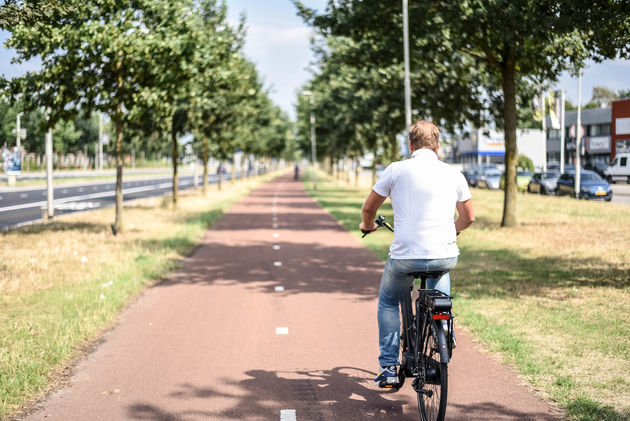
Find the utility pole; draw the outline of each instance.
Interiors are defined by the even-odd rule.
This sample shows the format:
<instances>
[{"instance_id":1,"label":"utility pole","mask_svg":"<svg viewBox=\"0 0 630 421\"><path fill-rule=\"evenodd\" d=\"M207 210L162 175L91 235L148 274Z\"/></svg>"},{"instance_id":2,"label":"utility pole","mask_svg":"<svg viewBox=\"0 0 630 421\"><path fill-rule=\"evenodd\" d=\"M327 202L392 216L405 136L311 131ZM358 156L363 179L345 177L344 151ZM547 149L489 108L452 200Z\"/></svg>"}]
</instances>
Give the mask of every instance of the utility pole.
<instances>
[{"instance_id":1,"label":"utility pole","mask_svg":"<svg viewBox=\"0 0 630 421\"><path fill-rule=\"evenodd\" d=\"M312 162L313 170L313 189L316 190L317 188L317 183L316 160L316 145L315 122L315 118L313 110L314 106L314 93L311 91L303 91L303 95L309 96L310 127L311 135Z\"/></svg>"},{"instance_id":2,"label":"utility pole","mask_svg":"<svg viewBox=\"0 0 630 421\"><path fill-rule=\"evenodd\" d=\"M580 169L581 139L583 134L581 128L581 107L582 85L581 68L578 73L578 96L577 111L576 134L576 149L575 172L575 197L579 198L581 182L581 176Z\"/></svg>"},{"instance_id":3,"label":"utility pole","mask_svg":"<svg viewBox=\"0 0 630 421\"><path fill-rule=\"evenodd\" d=\"M542 171L545 172L547 171L547 158L546 145L547 141L546 122L546 113L545 104L547 97L546 92L541 92L542 124L543 137L542 150L543 159L542 166ZM553 122L552 125L553 127Z\"/></svg>"},{"instance_id":4,"label":"utility pole","mask_svg":"<svg viewBox=\"0 0 630 421\"><path fill-rule=\"evenodd\" d=\"M560 174L564 173L565 157L565 134L566 130L565 125L565 97L564 88L561 91L561 119L560 117L561 122L560 127L561 125L560 132Z\"/></svg>"},{"instance_id":5,"label":"utility pole","mask_svg":"<svg viewBox=\"0 0 630 421\"><path fill-rule=\"evenodd\" d=\"M24 113L23 112L19 112L16 116L16 150L19 155L20 163L20 170L22 170L23 156L22 157L21 144L21 117Z\"/></svg>"},{"instance_id":6,"label":"utility pole","mask_svg":"<svg viewBox=\"0 0 630 421\"><path fill-rule=\"evenodd\" d=\"M52 218L54 215L54 206L53 202L54 198L53 183L53 151L52 132L52 128L49 128L46 134L45 139L46 165L47 183L47 218ZM50 120L50 109L47 109L47 119Z\"/></svg>"},{"instance_id":7,"label":"utility pole","mask_svg":"<svg viewBox=\"0 0 630 421\"><path fill-rule=\"evenodd\" d=\"M404 50L404 88L405 110L405 136L407 142L408 140L410 127L412 122L411 107L410 80L410 68L409 45L408 15L408 0L402 0L403 14L403 28Z\"/></svg>"},{"instance_id":8,"label":"utility pole","mask_svg":"<svg viewBox=\"0 0 630 421\"><path fill-rule=\"evenodd\" d=\"M103 144L102 140L103 134L103 122L102 113L100 112L98 113L99 125L98 146L98 170L101 171L103 170Z\"/></svg>"}]
</instances>

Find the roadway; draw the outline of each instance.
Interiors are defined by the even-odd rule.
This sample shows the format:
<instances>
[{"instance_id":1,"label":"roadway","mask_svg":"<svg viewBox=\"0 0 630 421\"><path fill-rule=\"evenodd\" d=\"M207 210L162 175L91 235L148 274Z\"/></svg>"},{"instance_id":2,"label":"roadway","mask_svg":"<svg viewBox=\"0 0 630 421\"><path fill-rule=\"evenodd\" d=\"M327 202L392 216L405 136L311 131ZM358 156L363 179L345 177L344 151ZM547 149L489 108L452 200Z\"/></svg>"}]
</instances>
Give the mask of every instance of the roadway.
<instances>
[{"instance_id":1,"label":"roadway","mask_svg":"<svg viewBox=\"0 0 630 421\"><path fill-rule=\"evenodd\" d=\"M621 204L630 205L630 184L620 183L612 184L613 196L611 202Z\"/></svg>"},{"instance_id":2,"label":"roadway","mask_svg":"<svg viewBox=\"0 0 630 421\"><path fill-rule=\"evenodd\" d=\"M33 187L29 188L9 189L0 190L0 231L4 231L24 225L35 223L42 220L43 210L47 205L47 192L45 187ZM70 185L62 185L54 188L54 214L57 215L111 206L115 205L115 180L105 182L88 182ZM155 178L135 179L123 182L123 193L124 201L128 201L167 194L172 191L172 176ZM185 190L195 187L194 176L179 176L179 190ZM213 174L209 176L209 183L216 183L217 175ZM222 179L229 181L229 174L225 174ZM202 177L198 177L198 183L201 184Z\"/></svg>"}]
</instances>

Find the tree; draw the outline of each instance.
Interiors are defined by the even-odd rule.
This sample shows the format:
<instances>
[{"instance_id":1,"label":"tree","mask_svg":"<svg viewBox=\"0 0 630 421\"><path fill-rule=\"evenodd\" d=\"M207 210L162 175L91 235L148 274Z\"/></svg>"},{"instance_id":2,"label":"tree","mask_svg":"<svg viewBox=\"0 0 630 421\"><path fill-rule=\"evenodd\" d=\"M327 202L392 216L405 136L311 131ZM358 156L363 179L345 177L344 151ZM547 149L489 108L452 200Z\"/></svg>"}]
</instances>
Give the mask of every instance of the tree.
<instances>
[{"instance_id":1,"label":"tree","mask_svg":"<svg viewBox=\"0 0 630 421\"><path fill-rule=\"evenodd\" d=\"M169 25L168 20L161 20L158 16L168 16L170 10L184 4L184 0L179 0L168 5L159 0L86 0L67 0L62 7L49 14L31 12L31 3L18 4L12 16L16 16L7 45L16 49L18 53L17 61L24 61L39 55L42 61L42 70L11 81L10 88L14 98L22 94L29 109L43 107L51 109L50 118L44 125L51 128L59 121L72 119L80 111L84 112L99 111L109 114L115 129L116 176L116 217L112 229L115 234L123 229L122 212L123 136L124 126L137 123L135 119L145 114L138 110L147 104L143 93L165 80L156 77L160 70L155 68L164 62L163 58L173 51L172 44L164 40L162 28ZM171 72L166 72L168 78L178 78Z\"/></svg>"},{"instance_id":2,"label":"tree","mask_svg":"<svg viewBox=\"0 0 630 421\"><path fill-rule=\"evenodd\" d=\"M592 97L590 103L591 103L598 107L603 104L610 105L614 100L618 99L618 94L612 90L606 87L602 86L594 86L593 88Z\"/></svg>"},{"instance_id":3,"label":"tree","mask_svg":"<svg viewBox=\"0 0 630 421\"><path fill-rule=\"evenodd\" d=\"M528 170L533 173L535 170L533 162L530 158L524 155L520 154L519 153L518 159L517 168Z\"/></svg>"},{"instance_id":4,"label":"tree","mask_svg":"<svg viewBox=\"0 0 630 421\"><path fill-rule=\"evenodd\" d=\"M516 130L518 118L519 103L528 102L535 88L555 80L562 70L578 68L589 55L588 46L600 57L612 57L618 52L605 43L605 39L593 22L601 23L609 17L606 27L616 26L614 34L627 36L628 24L618 2L599 0L591 7L592 2L578 2L539 0L519 0L510 2L479 0L460 2L437 0L411 4L410 17L422 17L422 23L411 27L412 69L422 75L415 90L414 107L425 110L437 120L455 124L470 121L477 123L492 119L496 126L504 129L506 153L506 181L502 226L517 225L516 206L517 188L515 180L518 153L516 145ZM402 54L400 7L389 2L342 0L329 3L326 13L319 15L297 2L300 14L323 34L349 37L365 46L363 57L382 69L383 64L399 62Z\"/></svg>"}]
</instances>

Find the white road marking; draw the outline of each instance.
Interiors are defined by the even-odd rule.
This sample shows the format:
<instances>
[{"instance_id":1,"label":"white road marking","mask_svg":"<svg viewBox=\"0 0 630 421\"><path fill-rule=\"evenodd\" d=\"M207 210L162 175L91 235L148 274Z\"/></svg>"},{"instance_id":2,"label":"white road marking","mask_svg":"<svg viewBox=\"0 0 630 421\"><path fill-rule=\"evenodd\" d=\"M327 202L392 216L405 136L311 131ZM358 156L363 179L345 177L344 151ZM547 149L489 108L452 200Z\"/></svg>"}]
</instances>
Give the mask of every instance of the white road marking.
<instances>
[{"instance_id":1,"label":"white road marking","mask_svg":"<svg viewBox=\"0 0 630 421\"><path fill-rule=\"evenodd\" d=\"M272 216L272 221L275 222L278 220L277 216Z\"/></svg>"},{"instance_id":2,"label":"white road marking","mask_svg":"<svg viewBox=\"0 0 630 421\"><path fill-rule=\"evenodd\" d=\"M286 409L280 411L280 421L297 421L296 414L296 410L292 409Z\"/></svg>"},{"instance_id":3,"label":"white road marking","mask_svg":"<svg viewBox=\"0 0 630 421\"><path fill-rule=\"evenodd\" d=\"M272 228L276 229L276 227L277 229L279 224L275 223L274 223L272 224Z\"/></svg>"},{"instance_id":4,"label":"white road marking","mask_svg":"<svg viewBox=\"0 0 630 421\"><path fill-rule=\"evenodd\" d=\"M277 327L276 330L276 334L279 335L288 335L289 332L288 327Z\"/></svg>"},{"instance_id":5,"label":"white road marking","mask_svg":"<svg viewBox=\"0 0 630 421\"><path fill-rule=\"evenodd\" d=\"M274 251L275 250L279 250L280 248L280 246L276 244L276 245L273 246Z\"/></svg>"},{"instance_id":6,"label":"white road marking","mask_svg":"<svg viewBox=\"0 0 630 421\"><path fill-rule=\"evenodd\" d=\"M55 208L59 204L63 203L100 198L115 196L115 191L106 191L102 192L71 197L55 200L54 203ZM124 195L147 191L167 188L172 186L172 182L160 183L162 184L148 186L125 189L123 191ZM10 211L36 207L41 207L47 205L47 201L40 201L0 208L0 213Z\"/></svg>"},{"instance_id":7,"label":"white road marking","mask_svg":"<svg viewBox=\"0 0 630 421\"><path fill-rule=\"evenodd\" d=\"M279 234L277 233L273 233L273 237L276 238L280 237L279 236Z\"/></svg>"},{"instance_id":8,"label":"white road marking","mask_svg":"<svg viewBox=\"0 0 630 421\"><path fill-rule=\"evenodd\" d=\"M69 191L66 189L64 189L60 192L63 194L67 193Z\"/></svg>"},{"instance_id":9,"label":"white road marking","mask_svg":"<svg viewBox=\"0 0 630 421\"><path fill-rule=\"evenodd\" d=\"M20 194L20 198L24 198L28 197L28 194L24 193L22 194Z\"/></svg>"},{"instance_id":10,"label":"white road marking","mask_svg":"<svg viewBox=\"0 0 630 421\"><path fill-rule=\"evenodd\" d=\"M275 267L279 267L282 266L282 262L280 261L274 261L274 263L273 263Z\"/></svg>"},{"instance_id":11,"label":"white road marking","mask_svg":"<svg viewBox=\"0 0 630 421\"><path fill-rule=\"evenodd\" d=\"M274 290L277 292L281 292L284 291L284 287L282 286L275 286Z\"/></svg>"}]
</instances>

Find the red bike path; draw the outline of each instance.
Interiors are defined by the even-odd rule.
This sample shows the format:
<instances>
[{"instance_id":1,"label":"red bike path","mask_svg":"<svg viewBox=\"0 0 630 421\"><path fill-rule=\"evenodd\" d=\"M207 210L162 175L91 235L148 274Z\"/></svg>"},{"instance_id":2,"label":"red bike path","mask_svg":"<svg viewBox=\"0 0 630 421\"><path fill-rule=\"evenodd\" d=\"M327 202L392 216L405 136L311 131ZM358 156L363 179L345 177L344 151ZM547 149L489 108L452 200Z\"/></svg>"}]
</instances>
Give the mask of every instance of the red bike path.
<instances>
[{"instance_id":1,"label":"red bike path","mask_svg":"<svg viewBox=\"0 0 630 421\"><path fill-rule=\"evenodd\" d=\"M302 184L285 175L263 185L235 205L212 230L208 230L198 247L166 281L149 289L121 314L119 325L106 333L97 348L78 363L67 386L51 394L25 420L352 420L375 419L419 420L415 395L408 381L398 393L373 386L377 365L376 297L383 263L331 217L304 191ZM458 332L458 346L450 366L447 420L560 420L559 412L531 392L513 371L481 352L461 328Z\"/></svg>"}]
</instances>

